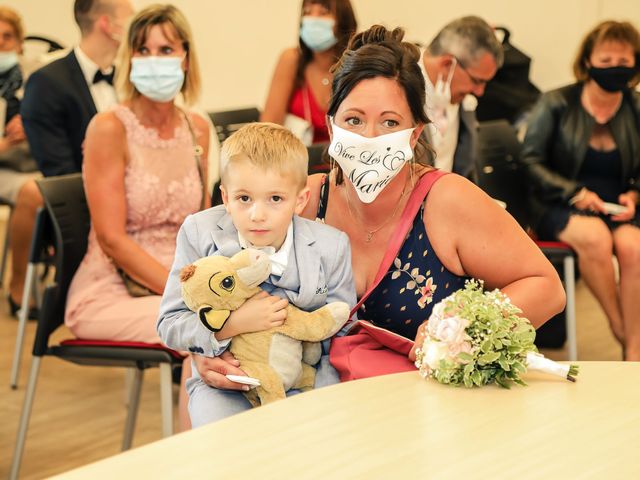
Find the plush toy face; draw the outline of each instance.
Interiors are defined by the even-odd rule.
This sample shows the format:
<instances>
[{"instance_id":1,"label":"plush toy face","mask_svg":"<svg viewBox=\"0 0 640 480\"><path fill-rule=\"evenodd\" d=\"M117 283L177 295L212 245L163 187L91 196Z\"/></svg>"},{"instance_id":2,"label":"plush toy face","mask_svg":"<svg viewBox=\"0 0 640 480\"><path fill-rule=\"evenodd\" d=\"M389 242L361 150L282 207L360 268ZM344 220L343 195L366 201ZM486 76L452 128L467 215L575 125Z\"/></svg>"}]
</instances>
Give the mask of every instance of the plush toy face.
<instances>
[{"instance_id":1,"label":"plush toy face","mask_svg":"<svg viewBox=\"0 0 640 480\"><path fill-rule=\"evenodd\" d=\"M267 279L271 270L269 258L265 253L252 249L246 249L230 258L219 256L204 257L191 264L186 266L181 270L182 296L187 306L196 313L205 327L214 332L222 329L232 311L238 308L246 300L259 291L258 285Z\"/></svg>"}]
</instances>

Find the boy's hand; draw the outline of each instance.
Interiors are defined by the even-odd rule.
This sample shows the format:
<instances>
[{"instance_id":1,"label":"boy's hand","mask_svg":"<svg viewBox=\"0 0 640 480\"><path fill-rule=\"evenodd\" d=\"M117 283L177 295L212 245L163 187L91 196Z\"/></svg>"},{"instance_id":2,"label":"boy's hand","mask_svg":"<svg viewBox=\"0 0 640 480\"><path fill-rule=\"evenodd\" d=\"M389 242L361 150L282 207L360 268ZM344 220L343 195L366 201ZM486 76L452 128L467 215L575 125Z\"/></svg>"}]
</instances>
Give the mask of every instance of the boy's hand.
<instances>
[{"instance_id":1,"label":"boy's hand","mask_svg":"<svg viewBox=\"0 0 640 480\"><path fill-rule=\"evenodd\" d=\"M239 361L235 359L230 352L225 351L218 357L213 358L197 355L193 355L193 359L199 374L204 383L215 388L222 389L248 391L250 386L230 381L225 375L229 374L245 376L247 374L239 368Z\"/></svg>"},{"instance_id":2,"label":"boy's hand","mask_svg":"<svg viewBox=\"0 0 640 480\"><path fill-rule=\"evenodd\" d=\"M249 299L237 310L232 312L227 322L221 331L214 334L218 340L229 338L239 334L266 330L273 327L281 326L286 321L288 301L276 296L272 296L265 292L261 291Z\"/></svg>"}]
</instances>

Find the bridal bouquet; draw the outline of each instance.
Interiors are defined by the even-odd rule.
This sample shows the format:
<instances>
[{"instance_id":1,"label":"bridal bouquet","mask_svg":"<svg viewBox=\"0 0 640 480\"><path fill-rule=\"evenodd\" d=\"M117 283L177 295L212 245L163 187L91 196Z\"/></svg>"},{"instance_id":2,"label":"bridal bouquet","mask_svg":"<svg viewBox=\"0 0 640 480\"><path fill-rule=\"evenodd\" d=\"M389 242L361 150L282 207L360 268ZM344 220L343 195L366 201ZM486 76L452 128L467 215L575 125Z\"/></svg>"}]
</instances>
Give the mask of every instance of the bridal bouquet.
<instances>
[{"instance_id":1,"label":"bridal bouquet","mask_svg":"<svg viewBox=\"0 0 640 480\"><path fill-rule=\"evenodd\" d=\"M527 370L537 370L556 375L574 381L578 371L578 366L560 364L550 360L538 353L534 344L535 330L528 320L517 315L522 311L512 304L507 296L498 290L484 293L482 281L468 280L463 288L435 305L424 333L424 342L416 351L416 365L423 377L433 378L441 383L459 385L469 387L486 385L494 382L509 389L511 382L527 385L519 376Z\"/></svg>"}]
</instances>

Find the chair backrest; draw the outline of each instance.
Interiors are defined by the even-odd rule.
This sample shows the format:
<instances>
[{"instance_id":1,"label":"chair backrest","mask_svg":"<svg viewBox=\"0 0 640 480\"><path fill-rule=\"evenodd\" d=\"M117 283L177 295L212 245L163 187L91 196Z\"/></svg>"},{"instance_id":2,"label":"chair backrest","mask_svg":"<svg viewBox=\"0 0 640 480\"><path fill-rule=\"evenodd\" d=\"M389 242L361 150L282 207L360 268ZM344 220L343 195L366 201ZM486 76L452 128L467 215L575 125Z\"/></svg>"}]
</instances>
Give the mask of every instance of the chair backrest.
<instances>
[{"instance_id":1,"label":"chair backrest","mask_svg":"<svg viewBox=\"0 0 640 480\"><path fill-rule=\"evenodd\" d=\"M43 197L53 240L55 273L54 283L45 289L34 345L33 354L39 357L46 352L49 337L64 321L67 292L72 279L86 252L90 225L90 217L85 195L81 173L36 180Z\"/></svg>"},{"instance_id":2,"label":"chair backrest","mask_svg":"<svg viewBox=\"0 0 640 480\"><path fill-rule=\"evenodd\" d=\"M330 168L329 163L325 161L325 154L328 148L328 144L314 144L307 147L308 152L309 156L308 171L309 174L321 173L325 173L329 172Z\"/></svg>"},{"instance_id":3,"label":"chair backrest","mask_svg":"<svg viewBox=\"0 0 640 480\"><path fill-rule=\"evenodd\" d=\"M518 139L515 129L505 120L495 120L497 121L481 122L478 128L478 185L491 197L506 203L507 210L518 222L524 228L528 226L529 220L527 204L528 191L521 166L518 160L521 150L521 144Z\"/></svg>"},{"instance_id":4,"label":"chair backrest","mask_svg":"<svg viewBox=\"0 0 640 480\"><path fill-rule=\"evenodd\" d=\"M260 113L256 107L252 108L215 112L209 112L209 116L216 130L216 134L221 145L230 135L243 126L248 123L259 121Z\"/></svg>"}]
</instances>

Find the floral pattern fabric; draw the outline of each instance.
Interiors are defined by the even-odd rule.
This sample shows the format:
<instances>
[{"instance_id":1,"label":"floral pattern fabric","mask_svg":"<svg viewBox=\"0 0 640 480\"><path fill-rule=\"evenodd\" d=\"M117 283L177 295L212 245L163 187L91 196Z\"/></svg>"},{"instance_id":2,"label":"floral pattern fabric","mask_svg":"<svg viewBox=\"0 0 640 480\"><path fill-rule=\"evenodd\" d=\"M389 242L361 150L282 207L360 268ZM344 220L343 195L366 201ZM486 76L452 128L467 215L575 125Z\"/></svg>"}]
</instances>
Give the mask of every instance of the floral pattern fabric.
<instances>
[{"instance_id":1,"label":"floral pattern fabric","mask_svg":"<svg viewBox=\"0 0 640 480\"><path fill-rule=\"evenodd\" d=\"M413 222L412 227L401 249L388 272L376 288L365 301L358 313L358 318L368 321L413 340L421 323L428 318L434 305L455 291L464 287L464 283L467 278L456 275L446 269L433 250L424 226L424 211L422 207Z\"/></svg>"}]
</instances>

